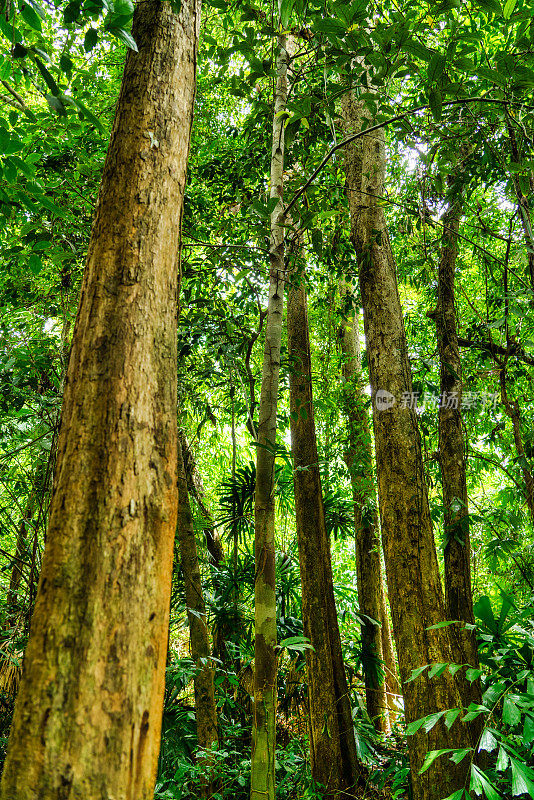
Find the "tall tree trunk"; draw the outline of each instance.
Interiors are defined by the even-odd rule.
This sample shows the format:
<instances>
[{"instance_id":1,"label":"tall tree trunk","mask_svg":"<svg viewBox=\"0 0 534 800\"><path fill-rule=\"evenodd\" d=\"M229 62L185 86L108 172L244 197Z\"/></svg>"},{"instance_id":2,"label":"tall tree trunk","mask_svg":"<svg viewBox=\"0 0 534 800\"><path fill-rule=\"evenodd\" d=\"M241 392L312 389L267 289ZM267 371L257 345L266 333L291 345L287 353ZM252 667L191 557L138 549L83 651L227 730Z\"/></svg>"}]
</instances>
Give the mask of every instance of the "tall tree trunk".
<instances>
[{"instance_id":1,"label":"tall tree trunk","mask_svg":"<svg viewBox=\"0 0 534 800\"><path fill-rule=\"evenodd\" d=\"M10 579L6 601L6 616L4 626L7 629L11 628L15 623L20 612L20 586L22 581L24 560L28 549L27 529L33 518L35 504L36 500L35 495L35 488L33 488L27 501L23 516L19 524L14 557L13 558Z\"/></svg>"},{"instance_id":2,"label":"tall tree trunk","mask_svg":"<svg viewBox=\"0 0 534 800\"><path fill-rule=\"evenodd\" d=\"M358 764L349 692L342 655L341 642L334 597L329 538L326 531L312 398L311 360L304 275L295 276L288 300L288 351L290 362L291 445L293 458L296 520L302 593L302 613L305 635L309 638L313 649L306 652L309 705L310 752L313 778L326 787L326 797L335 798L342 792L353 793L361 774Z\"/></svg>"},{"instance_id":3,"label":"tall tree trunk","mask_svg":"<svg viewBox=\"0 0 534 800\"><path fill-rule=\"evenodd\" d=\"M391 728L399 716L400 700L402 696L401 688L399 684L395 652L389 615L388 610L389 606L384 585L385 577L383 578L381 588L382 592L381 611L380 621L381 627L382 645L384 660L388 713L390 726Z\"/></svg>"},{"instance_id":4,"label":"tall tree trunk","mask_svg":"<svg viewBox=\"0 0 534 800\"><path fill-rule=\"evenodd\" d=\"M366 703L368 713L379 731L389 732L387 685L392 685L394 677L394 660L388 652L389 674L382 675L386 647L392 642L382 577L381 548L374 476L372 444L364 395L362 391L361 354L358 333L358 318L353 309L354 300L350 285L341 280L340 289L343 318L340 331L340 340L343 357L343 396L345 412L348 424L348 445L345 456L351 481L354 505L356 570L360 611L379 624L366 621L362 626L362 648L369 663L369 668L365 673Z\"/></svg>"},{"instance_id":5,"label":"tall tree trunk","mask_svg":"<svg viewBox=\"0 0 534 800\"><path fill-rule=\"evenodd\" d=\"M424 474L420 438L415 411L409 404L398 403L402 397L412 393L412 382L394 263L381 202L385 179L385 133L382 129L360 139L361 147L346 147L346 169L351 217L351 235L357 254L374 412L374 426L380 510L388 586L404 699L406 721L410 722L428 714L460 706L460 697L456 681L447 670L430 680L425 673L409 682L413 669L436 662L444 663L457 661L449 628L428 629L446 619ZM439 758L423 775L419 774L425 754L431 749L470 746L468 726L456 721L449 732L441 719L427 734L422 728L408 739L414 800L433 800L446 796L463 785L466 769L465 760L458 766ZM356 130L361 130L363 108L349 94L345 101L345 113Z\"/></svg>"},{"instance_id":6,"label":"tall tree trunk","mask_svg":"<svg viewBox=\"0 0 534 800\"><path fill-rule=\"evenodd\" d=\"M86 800L152 800L159 749L167 642L172 561L177 512L176 315L180 224L193 109L199 6L196 0L184 0L179 15L159 0L143 0L135 9L133 31L140 52L129 51L93 225L66 379L48 534L23 674L0 791L1 800L50 800L82 798Z\"/></svg>"},{"instance_id":7,"label":"tall tree trunk","mask_svg":"<svg viewBox=\"0 0 534 800\"><path fill-rule=\"evenodd\" d=\"M377 729L384 732L388 730L386 687L384 678L381 674L384 657L380 621L383 616L381 606L384 599L382 584L378 519L373 481L373 469L372 448L368 420L361 388L361 359L357 328L357 316L351 311L345 310L346 318L342 321L340 338L343 357L343 386L344 404L348 425L348 445L345 456L350 476L354 505L356 569L360 612L376 622L367 621L362 624L362 643L367 711ZM352 297L347 284L343 281L340 285L341 300Z\"/></svg>"},{"instance_id":8,"label":"tall tree trunk","mask_svg":"<svg viewBox=\"0 0 534 800\"><path fill-rule=\"evenodd\" d=\"M521 186L520 175L516 172L512 172L511 176L517 200L519 213L523 230L526 249L530 284L533 292L534 290L534 235L531 212L528 196L528 194L524 194ZM506 113L506 120L511 152L511 162L518 167L522 164L522 156L519 148L512 118L508 109L505 109ZM530 189L532 190L532 179Z\"/></svg>"},{"instance_id":9,"label":"tall tree trunk","mask_svg":"<svg viewBox=\"0 0 534 800\"><path fill-rule=\"evenodd\" d=\"M534 524L534 476L530 468L529 460L527 458L523 442L521 413L518 400L512 400L508 397L507 384L506 361L499 363L500 369L499 375L501 392L501 399L507 414L511 420L514 442L517 456L524 482L524 487L525 495L532 523Z\"/></svg>"},{"instance_id":10,"label":"tall tree trunk","mask_svg":"<svg viewBox=\"0 0 534 800\"><path fill-rule=\"evenodd\" d=\"M197 735L200 748L212 748L218 746L218 725L214 691L214 671L211 659L206 613L194 528L189 499L180 439L178 439L177 458L179 503L178 508L177 533L184 581L190 636L191 655L197 669L194 681ZM207 775L205 790L208 795L210 779Z\"/></svg>"},{"instance_id":11,"label":"tall tree trunk","mask_svg":"<svg viewBox=\"0 0 534 800\"><path fill-rule=\"evenodd\" d=\"M251 777L251 800L275 800L275 754L277 686L275 568L275 511L274 480L277 414L284 285L285 281L283 209L284 123L281 115L286 107L288 84L288 57L286 36L280 32L277 43L277 76L274 107L270 183L270 197L279 200L271 215L271 227L268 311L265 326L265 339L259 412L255 502L255 641L254 708Z\"/></svg>"},{"instance_id":12,"label":"tall tree trunk","mask_svg":"<svg viewBox=\"0 0 534 800\"><path fill-rule=\"evenodd\" d=\"M450 620L458 620L462 623L450 630L460 638L460 653L472 667L478 668L479 662L476 636L473 629L466 629L466 624L473 625L474 619L471 580L471 556L465 450L461 409L462 395L462 366L458 342L455 300L455 268L457 255L458 237L463 205L462 188L462 166L460 163L449 179L450 200L443 221L442 249L438 273L438 294L435 318L440 365L440 393L442 400L439 410L439 453L443 491L445 536L444 559L445 594L447 615ZM470 683L459 676L463 702L467 706L471 702L482 703L479 682ZM475 742L480 732L481 717L478 724L472 726Z\"/></svg>"}]
</instances>

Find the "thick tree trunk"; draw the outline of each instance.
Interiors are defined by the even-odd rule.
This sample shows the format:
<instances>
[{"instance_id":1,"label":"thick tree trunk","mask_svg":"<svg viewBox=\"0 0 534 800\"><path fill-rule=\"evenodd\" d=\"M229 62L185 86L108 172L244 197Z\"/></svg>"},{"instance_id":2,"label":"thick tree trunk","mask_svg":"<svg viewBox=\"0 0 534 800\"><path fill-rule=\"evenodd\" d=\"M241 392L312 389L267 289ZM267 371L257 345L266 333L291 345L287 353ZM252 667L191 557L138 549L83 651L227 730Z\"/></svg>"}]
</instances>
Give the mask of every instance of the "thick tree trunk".
<instances>
[{"instance_id":1,"label":"thick tree trunk","mask_svg":"<svg viewBox=\"0 0 534 800\"><path fill-rule=\"evenodd\" d=\"M385 176L385 141L382 129L362 138L360 147L346 148L346 168L351 218L351 233L359 261L360 281L373 403L379 501L389 594L403 690L406 720L410 722L428 714L459 706L460 698L456 681L446 669L441 676L429 680L426 672L415 680L408 682L413 669L436 662L444 663L456 661L449 628L428 629L446 619L424 474L420 439L415 410L401 399L412 394L412 382L394 263L381 204L378 198L383 196ZM469 730L460 722L455 722L449 732L441 719L427 734L422 729L408 739L414 800L434 800L448 795L464 784L466 760L456 767L448 760L438 759L423 775L419 774L426 752L433 749L470 746ZM356 129L361 129L362 108L348 95L344 111ZM356 175L362 175L361 185L355 184Z\"/></svg>"},{"instance_id":2,"label":"thick tree trunk","mask_svg":"<svg viewBox=\"0 0 534 800\"><path fill-rule=\"evenodd\" d=\"M197 735L200 748L212 748L218 746L218 724L214 691L214 671L211 659L206 613L195 535L188 493L180 439L178 439L177 458L179 503L178 508L177 533L185 588L185 594L190 634L191 656L198 670L194 680ZM206 775L206 791L209 787L210 776Z\"/></svg>"},{"instance_id":3,"label":"thick tree trunk","mask_svg":"<svg viewBox=\"0 0 534 800\"><path fill-rule=\"evenodd\" d=\"M341 647L341 643L334 597L329 538L326 531L315 427L312 396L311 360L304 275L295 276L288 300L288 351L290 362L291 441L294 471L296 522L302 592L302 614L305 633L314 649L306 651L308 688L311 767L314 779L326 787L326 797L333 798L342 793L353 794L361 775L357 759L350 700Z\"/></svg>"},{"instance_id":4,"label":"thick tree trunk","mask_svg":"<svg viewBox=\"0 0 534 800\"><path fill-rule=\"evenodd\" d=\"M440 365L440 392L442 400L439 411L439 453L443 491L445 536L444 565L446 610L450 620L459 620L461 624L450 631L459 637L460 655L473 667L478 668L479 664L476 636L473 630L466 629L465 624L474 625L474 619L471 582L471 556L465 450L461 409L462 395L462 366L458 343L455 298L455 267L457 255L458 236L462 211L461 164L449 179L450 202L443 218L442 249L438 274L438 295L435 319ZM480 683L460 683L464 705L472 702L481 703ZM473 736L478 738L477 725L473 727Z\"/></svg>"},{"instance_id":5,"label":"thick tree trunk","mask_svg":"<svg viewBox=\"0 0 534 800\"><path fill-rule=\"evenodd\" d=\"M172 559L177 513L176 436L176 309L180 223L193 109L199 5L195 0L184 0L178 16L167 3L143 0L135 9L133 33L140 52L129 52L93 225L66 381L47 541L19 696L17 700L0 793L1 800L103 800L152 800L159 747L167 642Z\"/></svg>"},{"instance_id":6,"label":"thick tree trunk","mask_svg":"<svg viewBox=\"0 0 534 800\"><path fill-rule=\"evenodd\" d=\"M275 511L274 480L277 414L284 285L285 281L283 209L284 125L281 114L286 108L288 59L286 36L281 33L278 37L277 74L274 109L270 185L270 197L279 200L271 215L271 228L268 312L266 317L264 354L259 411L255 501L255 641L254 708L251 777L251 800L275 800L275 751L277 686L275 568Z\"/></svg>"},{"instance_id":7,"label":"thick tree trunk","mask_svg":"<svg viewBox=\"0 0 534 800\"><path fill-rule=\"evenodd\" d=\"M340 281L340 294L344 317L341 324L340 339L343 361L343 399L348 428L348 444L345 455L351 482L354 506L356 567L360 612L376 622L365 621L361 628L363 656L369 666L365 670L366 708L377 730L384 732L389 730L388 706L383 671L384 653L381 623L388 616L384 607L385 597L382 584L381 550L374 480L372 445L367 413L361 383L361 357L357 326L357 317L352 308L352 291L345 281ZM346 308L347 300L350 307Z\"/></svg>"}]
</instances>

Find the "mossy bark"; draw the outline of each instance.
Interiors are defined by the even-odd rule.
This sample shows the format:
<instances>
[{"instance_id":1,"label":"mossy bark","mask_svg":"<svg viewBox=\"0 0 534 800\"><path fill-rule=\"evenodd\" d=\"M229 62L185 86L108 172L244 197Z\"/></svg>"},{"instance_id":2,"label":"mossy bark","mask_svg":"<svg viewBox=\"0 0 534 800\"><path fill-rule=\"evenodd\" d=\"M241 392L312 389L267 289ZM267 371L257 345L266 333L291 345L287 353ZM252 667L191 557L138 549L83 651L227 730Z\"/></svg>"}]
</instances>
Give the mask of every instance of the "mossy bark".
<instances>
[{"instance_id":1,"label":"mossy bark","mask_svg":"<svg viewBox=\"0 0 534 800\"><path fill-rule=\"evenodd\" d=\"M178 16L166 2L142 0L134 12L133 35L140 51L128 53L90 241L66 379L47 540L20 690L17 700L0 791L1 800L152 800L159 748L166 658L172 561L177 512L176 319L180 225L194 98L199 5L195 0L184 0Z\"/></svg>"},{"instance_id":2,"label":"mossy bark","mask_svg":"<svg viewBox=\"0 0 534 800\"><path fill-rule=\"evenodd\" d=\"M446 608L449 619L460 621L450 631L457 637L458 661L479 668L476 634L465 625L474 625L474 619L471 580L471 555L465 448L462 415L462 366L458 342L455 296L455 270L463 203L462 186L462 167L461 162L448 180L450 202L443 217L442 247L438 273L438 293L436 310L434 314L440 363L439 454L442 480L444 512L444 575ZM464 705L482 702L479 682L468 683L461 673L458 677ZM474 744L477 740L481 729L481 717L471 725Z\"/></svg>"},{"instance_id":3,"label":"mossy bark","mask_svg":"<svg viewBox=\"0 0 534 800\"><path fill-rule=\"evenodd\" d=\"M341 643L334 596L329 537L326 530L313 407L311 365L306 293L304 275L293 277L288 299L288 351L290 362L291 445L293 458L296 520L302 593L302 614L305 633L314 649L306 651L309 706L310 755L312 774L315 780L326 787L325 797L353 796L355 790L365 783L357 758L348 685L342 656Z\"/></svg>"},{"instance_id":4,"label":"mossy bark","mask_svg":"<svg viewBox=\"0 0 534 800\"><path fill-rule=\"evenodd\" d=\"M177 451L178 491L179 503L178 507L177 536L185 588L185 595L190 635L191 656L197 669L194 681L196 721L198 742L200 749L212 749L217 747L219 740L214 688L214 669L211 657L205 605L195 535L183 460L181 443L179 437ZM204 787L204 794L207 796L212 793L209 758L207 759Z\"/></svg>"},{"instance_id":5,"label":"mossy bark","mask_svg":"<svg viewBox=\"0 0 534 800\"><path fill-rule=\"evenodd\" d=\"M343 279L340 283L340 295L343 315L340 330L340 341L343 360L343 403L348 426L348 439L345 457L350 476L354 505L356 566L359 604L360 612L370 618L362 624L362 647L367 665L365 673L366 709L378 731L389 732L387 685L384 667L385 659L383 629L389 624L382 581L381 546L376 499L371 435L364 396L362 390L361 359L358 328L358 318L353 309L354 300L351 288Z\"/></svg>"},{"instance_id":6,"label":"mossy bark","mask_svg":"<svg viewBox=\"0 0 534 800\"><path fill-rule=\"evenodd\" d=\"M388 236L382 202L385 178L385 142L383 128L361 138L361 147L346 147L346 171L351 219L351 235L357 254L372 395L379 500L388 587L407 723L431 713L462 705L457 682L447 670L438 677L429 680L426 673L409 682L413 669L437 662L455 662L452 638L448 628L430 629L447 619L429 510L416 411L402 398L413 394L412 381L394 262ZM449 760L439 759L423 774L419 774L425 755L431 749L470 746L469 730L458 720L449 731L441 720L427 733L421 729L408 740L414 800L435 800L447 796L462 786L466 776L465 760L456 767ZM362 108L350 94L346 99L345 114L356 130L361 130Z\"/></svg>"}]
</instances>

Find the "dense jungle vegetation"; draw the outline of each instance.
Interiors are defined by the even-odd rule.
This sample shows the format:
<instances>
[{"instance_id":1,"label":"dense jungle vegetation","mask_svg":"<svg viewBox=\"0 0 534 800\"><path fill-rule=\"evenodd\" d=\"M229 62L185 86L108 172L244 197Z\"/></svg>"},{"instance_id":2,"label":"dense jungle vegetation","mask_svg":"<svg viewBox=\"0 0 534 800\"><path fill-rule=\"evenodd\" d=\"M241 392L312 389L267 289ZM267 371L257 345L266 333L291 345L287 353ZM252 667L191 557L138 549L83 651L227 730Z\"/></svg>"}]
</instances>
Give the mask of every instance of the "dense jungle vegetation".
<instances>
[{"instance_id":1,"label":"dense jungle vegetation","mask_svg":"<svg viewBox=\"0 0 534 800\"><path fill-rule=\"evenodd\" d=\"M534 4L528 0L353 0L204 0L101 0L0 0L0 722L1 800L286 800L534 798Z\"/></svg>"}]
</instances>

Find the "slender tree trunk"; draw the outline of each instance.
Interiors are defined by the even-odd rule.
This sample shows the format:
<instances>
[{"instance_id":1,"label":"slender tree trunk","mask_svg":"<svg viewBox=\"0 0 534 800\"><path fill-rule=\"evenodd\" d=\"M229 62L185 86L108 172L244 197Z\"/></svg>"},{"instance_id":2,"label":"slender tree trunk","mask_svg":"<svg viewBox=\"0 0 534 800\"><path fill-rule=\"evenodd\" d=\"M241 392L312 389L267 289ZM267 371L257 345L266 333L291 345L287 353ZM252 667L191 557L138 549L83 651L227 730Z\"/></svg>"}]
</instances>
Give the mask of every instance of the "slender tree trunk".
<instances>
[{"instance_id":1,"label":"slender tree trunk","mask_svg":"<svg viewBox=\"0 0 534 800\"><path fill-rule=\"evenodd\" d=\"M396 721L399 715L400 700L402 696L401 688L399 684L395 653L385 588L382 580L382 591L381 614L380 619L381 625L382 645L384 660L387 697L388 715L391 728Z\"/></svg>"},{"instance_id":2,"label":"slender tree trunk","mask_svg":"<svg viewBox=\"0 0 534 800\"><path fill-rule=\"evenodd\" d=\"M32 519L34 513L35 499L34 488L28 499L24 513L19 525L15 550L15 554L13 558L11 573L6 602L6 615L4 628L9 629L14 625L20 612L20 586L22 581L24 560L28 549L27 529Z\"/></svg>"},{"instance_id":3,"label":"slender tree trunk","mask_svg":"<svg viewBox=\"0 0 534 800\"><path fill-rule=\"evenodd\" d=\"M180 440L178 439L177 455L178 473L178 495L179 499L177 529L177 535L185 586L185 594L190 634L191 655L198 671L194 680L196 719L198 743L201 748L212 748L218 746L218 724L214 691L214 671L211 659L206 613L194 528L190 505ZM204 792L209 795L210 781L208 774Z\"/></svg>"},{"instance_id":4,"label":"slender tree trunk","mask_svg":"<svg viewBox=\"0 0 534 800\"><path fill-rule=\"evenodd\" d=\"M176 435L176 309L180 223L193 109L199 6L196 0L184 0L178 16L167 3L145 0L137 5L132 31L140 52L128 54L92 231L66 381L46 548L0 792L1 800L103 800L152 800L159 747L167 642L172 558L177 514Z\"/></svg>"},{"instance_id":5,"label":"slender tree trunk","mask_svg":"<svg viewBox=\"0 0 534 800\"><path fill-rule=\"evenodd\" d=\"M350 302L350 309L344 309L345 317L342 322L340 339L343 358L343 398L348 427L348 445L345 456L350 476L354 506L356 567L360 612L376 622L366 621L362 626L362 646L365 670L366 708L377 730L384 732L389 731L388 707L383 669L384 653L381 622L388 617L384 607L385 596L382 584L381 548L373 473L372 443L364 397L361 388L361 357L357 326L357 317L352 308L352 292L346 281L339 283L342 303Z\"/></svg>"},{"instance_id":6,"label":"slender tree trunk","mask_svg":"<svg viewBox=\"0 0 534 800\"><path fill-rule=\"evenodd\" d=\"M518 204L518 208L522 225L527 255L529 278L532 291L534 291L534 233L532 223L532 219L528 196L523 193L519 176L516 172L512 172L512 180ZM511 117L509 112L506 108L507 120L507 128L509 137L511 152L511 162L515 165L520 166L522 161L520 150L517 141L516 135ZM530 189L532 190L532 180Z\"/></svg>"},{"instance_id":7,"label":"slender tree trunk","mask_svg":"<svg viewBox=\"0 0 534 800\"><path fill-rule=\"evenodd\" d=\"M515 447L518 460L520 464L524 482L525 491L525 495L531 519L534 525L534 478L525 452L521 427L521 414L519 404L517 400L510 400L508 396L507 387L506 365L501 363L500 377L501 397L506 413L511 420Z\"/></svg>"},{"instance_id":8,"label":"slender tree trunk","mask_svg":"<svg viewBox=\"0 0 534 800\"><path fill-rule=\"evenodd\" d=\"M471 556L465 450L461 408L462 396L462 366L458 342L455 300L455 267L457 255L458 237L463 205L462 190L462 167L460 163L449 179L450 202L443 218L442 249L438 274L438 295L435 319L440 365L440 392L442 400L439 411L439 453L443 491L445 536L444 559L445 597L447 614L450 620L459 620L461 624L450 631L459 637L460 654L472 667L479 668L478 650L475 632L466 628L466 624L473 625L474 619L471 580ZM479 681L470 683L459 676L464 705L482 702ZM478 739L482 717L472 727L474 742Z\"/></svg>"},{"instance_id":9,"label":"slender tree trunk","mask_svg":"<svg viewBox=\"0 0 534 800\"><path fill-rule=\"evenodd\" d=\"M281 114L286 108L288 59L286 36L282 33L278 35L277 74L274 109L270 185L270 195L279 201L271 215L270 270L268 309L265 326L265 340L259 412L255 502L255 641L254 708L251 777L251 800L275 800L275 754L277 686L275 568L275 509L274 482L277 412L285 273L284 254L284 230L281 220L283 213L284 123Z\"/></svg>"},{"instance_id":10,"label":"slender tree trunk","mask_svg":"<svg viewBox=\"0 0 534 800\"><path fill-rule=\"evenodd\" d=\"M459 706L460 698L457 683L447 670L430 680L426 672L409 682L413 669L436 662L445 663L457 660L449 628L429 629L446 618L424 475L420 438L415 410L400 399L412 394L412 382L394 263L382 206L378 198L383 196L385 177L385 141L382 129L361 139L361 147L346 148L346 169L351 217L351 233L359 261L360 282L373 403L379 501L389 594L403 690L406 721L410 722L428 714ZM469 729L461 722L455 722L449 732L441 719L427 734L423 728L408 739L414 800L437 800L462 787L467 767L464 762L455 767L449 760L439 759L423 774L418 774L428 750L470 745ZM345 113L356 129L361 129L362 109L349 94L345 103ZM357 174L362 176L360 186L355 183Z\"/></svg>"},{"instance_id":11,"label":"slender tree trunk","mask_svg":"<svg viewBox=\"0 0 534 800\"><path fill-rule=\"evenodd\" d=\"M209 558L210 566L217 569L224 560L224 552L220 537L216 534L213 516L207 504L203 483L194 455L184 432L180 428L178 433L183 457L188 491L199 507L204 523L203 529Z\"/></svg>"},{"instance_id":12,"label":"slender tree trunk","mask_svg":"<svg viewBox=\"0 0 534 800\"><path fill-rule=\"evenodd\" d=\"M295 277L288 299L288 351L291 365L290 374L291 441L294 471L296 522L302 591L302 614L305 633L314 649L306 651L309 706L310 752L313 778L326 787L326 797L333 798L342 793L353 793L361 776L357 758L349 693L343 660L333 588L330 547L325 523L312 397L311 360L304 275Z\"/></svg>"}]
</instances>

